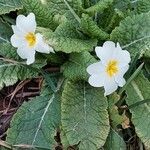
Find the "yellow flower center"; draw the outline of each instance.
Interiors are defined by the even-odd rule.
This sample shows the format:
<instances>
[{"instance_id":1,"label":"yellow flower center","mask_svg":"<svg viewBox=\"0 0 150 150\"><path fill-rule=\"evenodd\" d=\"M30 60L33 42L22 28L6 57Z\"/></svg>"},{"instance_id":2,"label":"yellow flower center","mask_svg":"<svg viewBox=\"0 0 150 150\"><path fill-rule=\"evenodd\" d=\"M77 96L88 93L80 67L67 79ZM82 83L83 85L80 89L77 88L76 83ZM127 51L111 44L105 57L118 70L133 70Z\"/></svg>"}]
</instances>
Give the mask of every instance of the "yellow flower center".
<instances>
[{"instance_id":1,"label":"yellow flower center","mask_svg":"<svg viewBox=\"0 0 150 150\"><path fill-rule=\"evenodd\" d=\"M27 41L30 47L34 46L36 42L36 37L34 33L29 32L25 37L25 38Z\"/></svg>"},{"instance_id":2,"label":"yellow flower center","mask_svg":"<svg viewBox=\"0 0 150 150\"><path fill-rule=\"evenodd\" d=\"M115 60L110 60L107 65L106 70L107 74L111 77L118 72L118 65L117 67L118 62Z\"/></svg>"}]
</instances>

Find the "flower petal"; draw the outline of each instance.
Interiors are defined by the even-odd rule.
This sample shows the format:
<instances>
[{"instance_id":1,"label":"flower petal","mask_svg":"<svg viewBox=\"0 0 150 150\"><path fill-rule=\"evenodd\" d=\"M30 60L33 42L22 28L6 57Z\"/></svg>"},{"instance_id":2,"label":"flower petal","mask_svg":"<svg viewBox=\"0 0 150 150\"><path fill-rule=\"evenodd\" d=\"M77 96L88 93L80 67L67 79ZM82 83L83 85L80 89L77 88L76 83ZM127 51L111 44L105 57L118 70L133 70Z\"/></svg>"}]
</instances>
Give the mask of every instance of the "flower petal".
<instances>
[{"instance_id":1,"label":"flower petal","mask_svg":"<svg viewBox=\"0 0 150 150\"><path fill-rule=\"evenodd\" d=\"M23 39L20 37L19 37L15 34L14 33L11 37L11 42L12 46L17 47L23 47L21 46L25 45L25 43L24 39Z\"/></svg>"},{"instance_id":2,"label":"flower petal","mask_svg":"<svg viewBox=\"0 0 150 150\"><path fill-rule=\"evenodd\" d=\"M116 83L117 81L118 86L123 87L124 86L126 82L124 78L121 76L117 76L119 77L115 78Z\"/></svg>"},{"instance_id":3,"label":"flower petal","mask_svg":"<svg viewBox=\"0 0 150 150\"><path fill-rule=\"evenodd\" d=\"M110 95L112 93L117 90L118 86L114 79L115 78L106 78L104 83L104 87L105 91L104 96Z\"/></svg>"},{"instance_id":4,"label":"flower petal","mask_svg":"<svg viewBox=\"0 0 150 150\"><path fill-rule=\"evenodd\" d=\"M96 62L98 63L94 63L87 67L87 71L90 75L95 74L100 75L103 71L104 73L104 67L101 62Z\"/></svg>"},{"instance_id":5,"label":"flower petal","mask_svg":"<svg viewBox=\"0 0 150 150\"><path fill-rule=\"evenodd\" d=\"M100 59L101 60L104 65L108 59L109 61L109 59L113 57L112 56L114 52L115 48L116 50L115 43L111 41L106 41L103 45L103 47L97 47L95 48L96 54Z\"/></svg>"},{"instance_id":6,"label":"flower petal","mask_svg":"<svg viewBox=\"0 0 150 150\"><path fill-rule=\"evenodd\" d=\"M116 73L116 77L119 76L124 76L124 74L128 71L129 67L128 63L126 66L122 67L119 68L119 71L117 75Z\"/></svg>"},{"instance_id":7,"label":"flower petal","mask_svg":"<svg viewBox=\"0 0 150 150\"><path fill-rule=\"evenodd\" d=\"M32 55L31 53L27 59L26 63L28 64L26 65L29 65L33 63L34 63L35 59L35 54L32 53Z\"/></svg>"},{"instance_id":8,"label":"flower petal","mask_svg":"<svg viewBox=\"0 0 150 150\"><path fill-rule=\"evenodd\" d=\"M118 85L118 86L123 87L124 86L126 82L124 78L123 77L125 73L126 73L129 68L129 65L126 65L126 66L120 69L118 74L116 74L115 79L115 80Z\"/></svg>"},{"instance_id":9,"label":"flower petal","mask_svg":"<svg viewBox=\"0 0 150 150\"><path fill-rule=\"evenodd\" d=\"M12 27L14 34L15 34L19 37L22 37L23 38L25 34L26 33L17 27L18 26L12 25Z\"/></svg>"},{"instance_id":10,"label":"flower petal","mask_svg":"<svg viewBox=\"0 0 150 150\"><path fill-rule=\"evenodd\" d=\"M23 15L21 15L17 16L16 23L17 27L21 30L25 32L35 32L36 26L35 15L32 13L31 13L26 17Z\"/></svg>"},{"instance_id":11,"label":"flower petal","mask_svg":"<svg viewBox=\"0 0 150 150\"><path fill-rule=\"evenodd\" d=\"M54 52L53 48L49 46L49 45L44 42L43 36L39 33L38 34L37 32L36 37L37 42L36 51L43 53L48 53L53 52L54 54Z\"/></svg>"},{"instance_id":12,"label":"flower petal","mask_svg":"<svg viewBox=\"0 0 150 150\"><path fill-rule=\"evenodd\" d=\"M101 76L95 75L90 76L90 77L88 81L91 86L96 87L102 87L104 84L105 77L104 74L99 75Z\"/></svg>"},{"instance_id":13,"label":"flower petal","mask_svg":"<svg viewBox=\"0 0 150 150\"><path fill-rule=\"evenodd\" d=\"M120 64L120 67L122 65L123 66L128 64L128 62L129 64L131 60L130 53L126 50L122 50L118 42L117 44L117 48L115 48L119 50L114 54L114 58L118 60Z\"/></svg>"},{"instance_id":14,"label":"flower petal","mask_svg":"<svg viewBox=\"0 0 150 150\"><path fill-rule=\"evenodd\" d=\"M19 47L17 50L18 55L23 59L27 59L27 64L31 64L31 61L33 63L35 59L34 56L35 58L35 50L34 49L30 49L26 47L28 46L24 47Z\"/></svg>"}]
</instances>

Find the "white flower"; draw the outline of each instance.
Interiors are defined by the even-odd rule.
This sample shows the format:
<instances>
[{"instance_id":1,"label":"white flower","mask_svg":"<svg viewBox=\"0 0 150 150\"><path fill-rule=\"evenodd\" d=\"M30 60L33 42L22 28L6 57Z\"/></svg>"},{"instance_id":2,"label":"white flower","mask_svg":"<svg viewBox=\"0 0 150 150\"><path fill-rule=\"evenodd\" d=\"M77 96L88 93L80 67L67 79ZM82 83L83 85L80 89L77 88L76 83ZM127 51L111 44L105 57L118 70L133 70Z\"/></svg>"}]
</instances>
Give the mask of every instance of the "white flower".
<instances>
[{"instance_id":1,"label":"white flower","mask_svg":"<svg viewBox=\"0 0 150 150\"><path fill-rule=\"evenodd\" d=\"M87 72L91 75L89 79L89 83L94 87L100 87L104 86L105 92L104 94L105 96L110 94L117 90L118 86L122 87L126 82L123 76L127 71L129 67L129 62L131 61L130 54L128 51L124 50L122 50L119 44L120 43L117 43L117 47L114 42L108 41L104 43L102 47L97 47L95 48L96 54L100 59L101 61L98 62L90 65L87 69Z\"/></svg>"},{"instance_id":2,"label":"white flower","mask_svg":"<svg viewBox=\"0 0 150 150\"><path fill-rule=\"evenodd\" d=\"M23 59L27 59L27 63L28 65L33 63L35 60L35 55L36 51L43 53L47 53L54 52L52 47L49 47L49 45L45 43L45 42L42 35L39 33L35 34L36 26L35 14L31 13L26 17L23 15L19 15L16 20L16 25L12 25L12 28L14 33L11 38L11 43L14 47L18 48L17 51L18 55Z\"/></svg>"}]
</instances>

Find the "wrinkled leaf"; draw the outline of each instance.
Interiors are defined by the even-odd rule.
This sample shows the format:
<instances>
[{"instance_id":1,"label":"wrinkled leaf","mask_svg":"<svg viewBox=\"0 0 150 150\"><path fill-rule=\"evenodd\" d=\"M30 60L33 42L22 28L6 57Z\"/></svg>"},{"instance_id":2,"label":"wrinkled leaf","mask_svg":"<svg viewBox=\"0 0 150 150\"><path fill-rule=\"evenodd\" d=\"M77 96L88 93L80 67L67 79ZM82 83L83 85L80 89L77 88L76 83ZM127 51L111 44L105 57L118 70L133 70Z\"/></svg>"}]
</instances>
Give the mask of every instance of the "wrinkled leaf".
<instances>
[{"instance_id":1,"label":"wrinkled leaf","mask_svg":"<svg viewBox=\"0 0 150 150\"><path fill-rule=\"evenodd\" d=\"M11 25L9 25L5 22L1 20L3 19L0 19L0 43L5 42L9 43L11 35L12 35L12 30L10 26Z\"/></svg>"},{"instance_id":2,"label":"wrinkled leaf","mask_svg":"<svg viewBox=\"0 0 150 150\"><path fill-rule=\"evenodd\" d=\"M60 115L60 89L62 82L58 82L57 88L54 93L48 86L43 87L42 92L41 90L41 95L33 99L28 102L25 102L19 109L15 115L11 123L10 128L7 133L7 141L12 144L14 145L18 145L23 144L32 146L37 147L41 147L49 149L54 149L57 143L54 139L55 134L56 136L57 129L59 129L61 116Z\"/></svg>"},{"instance_id":3,"label":"wrinkled leaf","mask_svg":"<svg viewBox=\"0 0 150 150\"><path fill-rule=\"evenodd\" d=\"M135 56L137 53L141 54L150 47L150 32L149 28L150 24L150 13L143 13L145 14L135 15L131 17L132 16L130 16L125 19L120 23L119 27L116 27L113 31L111 35L111 40L117 42L119 42L124 49L126 49L130 52L131 56Z\"/></svg>"},{"instance_id":4,"label":"wrinkled leaf","mask_svg":"<svg viewBox=\"0 0 150 150\"><path fill-rule=\"evenodd\" d=\"M107 8L111 5L112 5L113 1L114 0L101 0L94 5L86 9L85 8L85 12L91 15L95 15L95 13L100 12L101 13Z\"/></svg>"},{"instance_id":5,"label":"wrinkled leaf","mask_svg":"<svg viewBox=\"0 0 150 150\"><path fill-rule=\"evenodd\" d=\"M9 43L1 43L0 46L0 54L2 57L0 59L0 90L5 85L7 86L12 85L18 81L19 80L23 80L27 78L35 77L40 73L36 70L38 69L33 69L26 65L21 62L22 61L19 57L16 52L16 49L12 47ZM37 59L37 60L34 65L31 66L33 67L40 68L46 64L45 59L43 58L41 59Z\"/></svg>"},{"instance_id":6,"label":"wrinkled leaf","mask_svg":"<svg viewBox=\"0 0 150 150\"><path fill-rule=\"evenodd\" d=\"M123 139L122 138L115 130L111 129L106 142L104 146L104 149L109 150L126 150L126 145Z\"/></svg>"},{"instance_id":7,"label":"wrinkled leaf","mask_svg":"<svg viewBox=\"0 0 150 150\"><path fill-rule=\"evenodd\" d=\"M52 33L50 32L49 36L48 33L45 33L46 39L47 39L49 44L53 46L56 51L61 51L66 53L77 52L92 51L93 47L96 46L97 42L97 40L95 39L89 39L86 37L81 33L73 26L70 23L66 22L58 26L54 33Z\"/></svg>"},{"instance_id":8,"label":"wrinkled leaf","mask_svg":"<svg viewBox=\"0 0 150 150\"><path fill-rule=\"evenodd\" d=\"M137 2L136 11L139 13L145 13L150 11L150 1L148 0L138 0Z\"/></svg>"},{"instance_id":9,"label":"wrinkled leaf","mask_svg":"<svg viewBox=\"0 0 150 150\"><path fill-rule=\"evenodd\" d=\"M109 121L107 109L107 101L105 97L104 98L102 89L94 88L84 82L79 82L75 83L68 81L67 81L65 85L64 90L62 96L62 112L61 110L62 118L62 128L63 128L67 138L70 145L74 145L79 143L80 140L79 149L82 150L96 150L102 146L103 146L107 137L109 130Z\"/></svg>"},{"instance_id":10,"label":"wrinkled leaf","mask_svg":"<svg viewBox=\"0 0 150 150\"><path fill-rule=\"evenodd\" d=\"M22 8L21 0L0 0L0 15L3 14L9 13L9 12L17 10Z\"/></svg>"},{"instance_id":11,"label":"wrinkled leaf","mask_svg":"<svg viewBox=\"0 0 150 150\"><path fill-rule=\"evenodd\" d=\"M62 67L63 75L67 78L71 80L79 80L84 79L82 80L87 80L88 76L88 74L86 70L87 67L91 64L96 62L96 59L88 52L84 52L82 53L72 53L70 56L69 61L65 63Z\"/></svg>"},{"instance_id":12,"label":"wrinkled leaf","mask_svg":"<svg viewBox=\"0 0 150 150\"><path fill-rule=\"evenodd\" d=\"M88 16L89 15L83 14L82 16L81 23L81 27L82 31L88 35L93 38L97 38L101 40L104 40L108 38L109 36L109 34L108 34L98 27L96 23L92 20L93 19Z\"/></svg>"},{"instance_id":13,"label":"wrinkled leaf","mask_svg":"<svg viewBox=\"0 0 150 150\"><path fill-rule=\"evenodd\" d=\"M134 104L135 105L135 106L130 109L130 110L132 114L132 121L135 127L136 132L137 134L148 148L150 148L150 135L149 126L150 122L148 118L149 118L150 110L150 103L145 103L136 106L135 104L142 101L150 98L150 82L144 77L142 73L138 75L135 80L133 80L126 90L127 92L127 98L126 100L129 107Z\"/></svg>"}]
</instances>

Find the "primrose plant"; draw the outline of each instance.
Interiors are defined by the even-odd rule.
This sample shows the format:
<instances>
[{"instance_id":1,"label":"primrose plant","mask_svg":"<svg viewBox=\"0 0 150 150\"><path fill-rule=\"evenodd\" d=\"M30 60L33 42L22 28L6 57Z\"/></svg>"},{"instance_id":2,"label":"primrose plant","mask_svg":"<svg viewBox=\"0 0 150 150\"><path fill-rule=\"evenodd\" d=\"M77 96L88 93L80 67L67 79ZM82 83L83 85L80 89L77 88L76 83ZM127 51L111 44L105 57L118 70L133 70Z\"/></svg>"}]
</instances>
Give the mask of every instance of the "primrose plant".
<instances>
[{"instance_id":1,"label":"primrose plant","mask_svg":"<svg viewBox=\"0 0 150 150\"><path fill-rule=\"evenodd\" d=\"M126 150L130 146L130 140L134 138L141 150L145 148L150 149L150 133L149 129L150 119L149 112L150 108L149 104L150 92L150 3L146 0L140 0L136 1L128 0L63 0L17 0L13 1L5 0L1 0L0 5L0 29L0 89L16 84L20 81L36 78L41 79L40 86L40 95L29 99L16 109L6 133L6 138L2 147L3 148L17 149L58 150L98 150L102 149L107 150Z\"/></svg>"}]
</instances>

